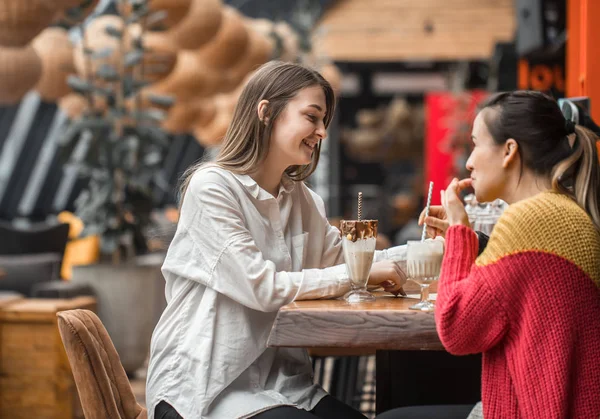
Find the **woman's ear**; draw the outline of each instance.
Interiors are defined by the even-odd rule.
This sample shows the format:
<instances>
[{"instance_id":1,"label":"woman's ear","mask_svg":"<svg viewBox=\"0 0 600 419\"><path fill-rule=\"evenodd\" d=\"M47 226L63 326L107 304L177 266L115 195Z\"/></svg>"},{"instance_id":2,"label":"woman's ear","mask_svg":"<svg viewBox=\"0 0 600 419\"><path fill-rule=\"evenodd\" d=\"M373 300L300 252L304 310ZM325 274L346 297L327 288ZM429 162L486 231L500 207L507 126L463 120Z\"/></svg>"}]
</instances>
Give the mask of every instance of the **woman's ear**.
<instances>
[{"instance_id":1,"label":"woman's ear","mask_svg":"<svg viewBox=\"0 0 600 419\"><path fill-rule=\"evenodd\" d=\"M269 101L265 99L264 99L259 102L257 109L259 119L266 124L268 121L268 109Z\"/></svg>"},{"instance_id":2,"label":"woman's ear","mask_svg":"<svg viewBox=\"0 0 600 419\"><path fill-rule=\"evenodd\" d=\"M515 139L510 138L504 143L503 150L504 155L503 160L503 168L506 168L517 161L519 157L519 146Z\"/></svg>"}]
</instances>

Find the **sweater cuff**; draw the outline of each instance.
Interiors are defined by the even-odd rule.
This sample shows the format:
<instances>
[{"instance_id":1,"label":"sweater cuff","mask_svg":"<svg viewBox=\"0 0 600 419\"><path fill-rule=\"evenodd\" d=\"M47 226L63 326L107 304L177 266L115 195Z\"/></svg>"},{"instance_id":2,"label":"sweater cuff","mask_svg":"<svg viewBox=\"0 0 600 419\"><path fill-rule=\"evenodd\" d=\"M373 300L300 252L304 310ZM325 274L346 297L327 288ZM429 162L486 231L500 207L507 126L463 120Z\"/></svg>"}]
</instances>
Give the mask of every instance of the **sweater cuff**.
<instances>
[{"instance_id":1,"label":"sweater cuff","mask_svg":"<svg viewBox=\"0 0 600 419\"><path fill-rule=\"evenodd\" d=\"M461 225L456 225L449 228L446 233L445 240L445 253L442 265L441 275L446 278L450 278L458 280L462 279L468 276L477 257L478 253L478 238L475 232L468 227Z\"/></svg>"}]
</instances>

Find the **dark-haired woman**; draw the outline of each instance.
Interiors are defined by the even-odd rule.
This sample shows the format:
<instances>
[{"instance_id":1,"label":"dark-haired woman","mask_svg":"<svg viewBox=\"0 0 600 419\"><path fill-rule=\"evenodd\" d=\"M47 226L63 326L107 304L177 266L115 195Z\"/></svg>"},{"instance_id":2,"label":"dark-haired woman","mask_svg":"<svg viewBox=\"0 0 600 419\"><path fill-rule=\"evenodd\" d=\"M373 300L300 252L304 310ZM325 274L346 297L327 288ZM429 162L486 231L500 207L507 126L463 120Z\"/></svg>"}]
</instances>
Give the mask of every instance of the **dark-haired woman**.
<instances>
[{"instance_id":1,"label":"dark-haired woman","mask_svg":"<svg viewBox=\"0 0 600 419\"><path fill-rule=\"evenodd\" d=\"M600 172L596 143L598 139L591 131L566 121L554 100L538 92L519 91L498 94L490 98L476 117L472 134L474 149L467 163L472 178L452 182L444 193L443 208L437 208L426 221L434 231L445 233L446 249L439 285L435 317L439 336L446 349L455 355L483 353L482 394L484 418L599 418L600 413ZM498 222L483 253L478 256L478 238L471 228L458 193L469 184L473 187L479 202L490 202L498 197L511 205ZM423 409L428 409L427 417L448 417L447 411L433 407L391 410L379 419L422 417Z\"/></svg>"}]
</instances>

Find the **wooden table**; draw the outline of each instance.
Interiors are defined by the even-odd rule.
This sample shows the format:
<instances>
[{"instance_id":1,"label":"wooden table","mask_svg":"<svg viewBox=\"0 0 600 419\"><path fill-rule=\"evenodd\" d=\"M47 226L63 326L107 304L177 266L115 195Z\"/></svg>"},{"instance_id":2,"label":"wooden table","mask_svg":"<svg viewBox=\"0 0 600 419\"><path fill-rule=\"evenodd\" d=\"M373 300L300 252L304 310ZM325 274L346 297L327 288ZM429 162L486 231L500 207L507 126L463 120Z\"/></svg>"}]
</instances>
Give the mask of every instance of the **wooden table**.
<instances>
[{"instance_id":1,"label":"wooden table","mask_svg":"<svg viewBox=\"0 0 600 419\"><path fill-rule=\"evenodd\" d=\"M416 299L395 297L386 293L375 293L377 300L372 303L349 304L341 300L319 300L294 302L282 308L279 312L268 341L268 346L305 347L327 348L331 347L358 348L384 350L444 350L436 331L433 313L410 310L409 306L415 303Z\"/></svg>"},{"instance_id":2,"label":"wooden table","mask_svg":"<svg viewBox=\"0 0 600 419\"><path fill-rule=\"evenodd\" d=\"M480 399L481 356L455 357L445 351L437 335L433 313L410 310L409 306L419 301L414 298L402 298L379 292L375 302L350 305L342 300L320 300L295 302L281 308L277 316L268 341L269 347L293 347L338 349L342 352L349 348L355 351L361 349L366 353L375 350L377 358L377 413L399 406L433 404L474 403Z\"/></svg>"}]
</instances>

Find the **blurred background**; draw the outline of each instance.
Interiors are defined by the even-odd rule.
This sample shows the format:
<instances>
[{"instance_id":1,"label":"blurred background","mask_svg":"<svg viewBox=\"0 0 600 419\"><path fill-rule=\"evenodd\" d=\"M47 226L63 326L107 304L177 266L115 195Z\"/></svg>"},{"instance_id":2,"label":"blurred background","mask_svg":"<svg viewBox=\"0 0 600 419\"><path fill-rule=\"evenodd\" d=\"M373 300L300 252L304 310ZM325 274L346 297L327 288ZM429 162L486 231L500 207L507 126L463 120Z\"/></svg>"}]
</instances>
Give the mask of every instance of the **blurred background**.
<instances>
[{"instance_id":1,"label":"blurred background","mask_svg":"<svg viewBox=\"0 0 600 419\"><path fill-rule=\"evenodd\" d=\"M50 325L55 312L66 307L94 307L111 335L129 376L141 378L151 332L164 306L164 284L159 269L178 220L178 180L192 162L214 158L245 82L259 65L273 59L303 63L319 69L338 94L338 104L317 170L307 183L324 198L331 223L356 216L356 193L363 192L363 217L380 221L380 249L421 237L416 218L422 209L429 181L435 181L432 204L439 203L439 191L455 176L466 176L465 164L471 148L470 131L478 103L492 92L519 89L541 90L557 98L581 96L595 119L600 120L600 75L592 70L600 65L600 37L593 24L600 16L600 1L589 0L189 0L0 0L0 277L0 324L15 313L44 312ZM40 340L34 331L19 335L13 332L0 334L0 359L0 417L75 417L77 413L72 378L60 376L64 394L46 385L33 359L50 359L33 343L25 350L18 339ZM49 377L67 364L57 354L48 370ZM37 309L23 303L31 298L44 299ZM48 353L61 354L59 344Z\"/></svg>"}]
</instances>

